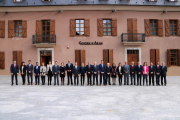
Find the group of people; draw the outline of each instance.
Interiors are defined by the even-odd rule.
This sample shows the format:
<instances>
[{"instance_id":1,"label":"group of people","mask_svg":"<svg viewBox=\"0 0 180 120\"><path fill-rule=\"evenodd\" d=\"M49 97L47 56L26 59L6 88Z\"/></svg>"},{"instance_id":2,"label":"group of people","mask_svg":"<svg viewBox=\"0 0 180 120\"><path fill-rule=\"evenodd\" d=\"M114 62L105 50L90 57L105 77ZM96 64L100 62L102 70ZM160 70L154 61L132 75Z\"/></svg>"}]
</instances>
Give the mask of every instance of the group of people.
<instances>
[{"instance_id":1,"label":"group of people","mask_svg":"<svg viewBox=\"0 0 180 120\"><path fill-rule=\"evenodd\" d=\"M80 85L79 84L79 78L81 75L81 85L84 85L85 81L85 75L87 75L87 85L107 85L107 84L111 85L111 77L112 79L112 85L116 85L116 77L118 76L119 85L123 85L122 77L124 74L124 85L142 85L141 79L143 75L143 85L151 85L151 82L153 86L155 85L154 78L155 74L156 76L156 85L159 86L160 84L160 75L161 77L161 85L166 85L166 77L167 67L166 67L164 62L162 62L162 67L157 61L157 65L153 66L153 65L152 61L148 67L146 62L144 62L143 66L142 66L139 61L137 67L132 60L131 66L130 64L129 66L125 60L125 65L122 66L120 62L116 68L116 66L114 62L111 67L109 62L108 64L107 62L107 67L101 59L101 64L97 65L96 60L92 66L89 61L85 67L83 62L80 67L78 66L76 61L74 67L72 63L68 60L66 67L62 61L61 66L59 66L57 61L55 61L55 65L52 65L51 60L46 67L43 62L41 67L38 62L36 62L36 66L33 67L32 63L31 65L31 60L28 61L28 65L25 65L25 61L24 63L23 61L19 69L18 64L17 66L15 59L13 63L10 68L11 75L12 85L14 84L14 75L16 80L16 85L18 85L17 75L18 75L20 69L20 73L22 77L22 85L25 85L25 78L27 74L28 85L33 85L33 73L35 77L35 85L40 85L40 78L41 76L42 85L45 85L45 79L47 74L48 80L48 85L51 85L52 80L52 76L54 76L54 85L59 85L59 75L61 79L61 85L64 85L65 77L65 71L67 71L67 80L68 78L67 85ZM100 81L98 81L98 74L100 74ZM130 73L131 83L129 81L129 75ZM73 83L72 76L74 76L74 84ZM147 78L148 77L149 74L149 83ZM136 75L137 77L137 82L136 79ZM31 77L31 82L30 80Z\"/></svg>"}]
</instances>

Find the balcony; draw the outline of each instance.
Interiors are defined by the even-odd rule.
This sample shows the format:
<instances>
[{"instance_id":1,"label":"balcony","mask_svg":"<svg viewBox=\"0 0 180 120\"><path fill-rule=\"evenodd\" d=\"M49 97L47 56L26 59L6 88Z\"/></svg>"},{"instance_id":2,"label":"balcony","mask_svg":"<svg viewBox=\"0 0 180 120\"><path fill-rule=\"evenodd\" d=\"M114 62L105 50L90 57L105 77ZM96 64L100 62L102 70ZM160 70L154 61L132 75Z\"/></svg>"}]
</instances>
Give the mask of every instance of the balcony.
<instances>
[{"instance_id":1,"label":"balcony","mask_svg":"<svg viewBox=\"0 0 180 120\"><path fill-rule=\"evenodd\" d=\"M56 43L56 35L33 35L32 38L32 44L36 46L37 47L55 47Z\"/></svg>"},{"instance_id":2,"label":"balcony","mask_svg":"<svg viewBox=\"0 0 180 120\"><path fill-rule=\"evenodd\" d=\"M122 33L121 36L122 44L125 45L142 45L145 41L145 34L143 33Z\"/></svg>"}]
</instances>

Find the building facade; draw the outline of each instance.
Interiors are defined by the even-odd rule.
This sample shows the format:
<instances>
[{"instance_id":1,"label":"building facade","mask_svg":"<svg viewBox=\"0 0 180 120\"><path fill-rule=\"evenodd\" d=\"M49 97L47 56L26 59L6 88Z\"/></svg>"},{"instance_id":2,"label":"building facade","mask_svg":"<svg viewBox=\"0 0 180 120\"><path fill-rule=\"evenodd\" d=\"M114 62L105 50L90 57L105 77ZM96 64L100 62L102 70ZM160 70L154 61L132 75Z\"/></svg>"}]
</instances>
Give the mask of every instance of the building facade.
<instances>
[{"instance_id":1,"label":"building facade","mask_svg":"<svg viewBox=\"0 0 180 120\"><path fill-rule=\"evenodd\" d=\"M92 65L95 60L99 64L102 59L105 63L109 62L110 64L114 63L117 65L120 61L123 65L125 60L130 64L133 60L136 65L138 61L148 63L153 62L155 66L156 61L165 62L168 67L168 75L180 75L180 15L180 1L172 0L65 0L1 0L0 3L0 75L9 75L10 65L15 59L19 65L23 60L27 64L30 59L35 66L35 62L43 63L47 64L50 59L54 65L54 61L58 61L59 65L62 61L66 64L69 58L73 64L76 60L79 66L82 62L86 64L89 60Z\"/></svg>"}]
</instances>

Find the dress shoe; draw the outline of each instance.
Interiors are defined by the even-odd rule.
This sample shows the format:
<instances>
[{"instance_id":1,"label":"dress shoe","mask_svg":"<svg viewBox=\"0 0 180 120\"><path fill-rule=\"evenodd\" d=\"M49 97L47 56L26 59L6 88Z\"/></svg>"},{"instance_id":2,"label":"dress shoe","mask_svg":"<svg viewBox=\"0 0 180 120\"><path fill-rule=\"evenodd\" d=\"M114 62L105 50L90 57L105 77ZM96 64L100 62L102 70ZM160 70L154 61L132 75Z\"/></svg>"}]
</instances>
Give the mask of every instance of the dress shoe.
<instances>
[{"instance_id":1,"label":"dress shoe","mask_svg":"<svg viewBox=\"0 0 180 120\"><path fill-rule=\"evenodd\" d=\"M30 85L30 83L26 84L29 85Z\"/></svg>"},{"instance_id":2,"label":"dress shoe","mask_svg":"<svg viewBox=\"0 0 180 120\"><path fill-rule=\"evenodd\" d=\"M36 83L35 85L37 85Z\"/></svg>"},{"instance_id":3,"label":"dress shoe","mask_svg":"<svg viewBox=\"0 0 180 120\"><path fill-rule=\"evenodd\" d=\"M10 85L13 86L13 84Z\"/></svg>"},{"instance_id":4,"label":"dress shoe","mask_svg":"<svg viewBox=\"0 0 180 120\"><path fill-rule=\"evenodd\" d=\"M16 85L18 85L17 83Z\"/></svg>"},{"instance_id":5,"label":"dress shoe","mask_svg":"<svg viewBox=\"0 0 180 120\"><path fill-rule=\"evenodd\" d=\"M33 85L32 82L31 85Z\"/></svg>"}]
</instances>

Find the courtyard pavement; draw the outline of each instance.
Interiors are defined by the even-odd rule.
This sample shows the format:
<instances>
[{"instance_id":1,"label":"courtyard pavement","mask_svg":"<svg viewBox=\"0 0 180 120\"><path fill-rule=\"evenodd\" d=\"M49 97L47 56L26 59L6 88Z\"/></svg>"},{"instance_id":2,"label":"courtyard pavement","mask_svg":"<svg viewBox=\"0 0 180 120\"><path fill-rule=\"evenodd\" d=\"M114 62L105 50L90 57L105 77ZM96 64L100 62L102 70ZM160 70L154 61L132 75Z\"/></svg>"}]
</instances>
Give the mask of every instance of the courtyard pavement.
<instances>
[{"instance_id":1,"label":"courtyard pavement","mask_svg":"<svg viewBox=\"0 0 180 120\"><path fill-rule=\"evenodd\" d=\"M47 86L47 78L46 81L46 85L44 86L41 85L37 86L33 85L28 86L28 85L23 86L21 78L19 76L19 85L11 86L10 76L0 76L0 120L180 120L180 76L167 77L167 86L118 86L120 85L112 86L51 86Z\"/></svg>"}]
</instances>

